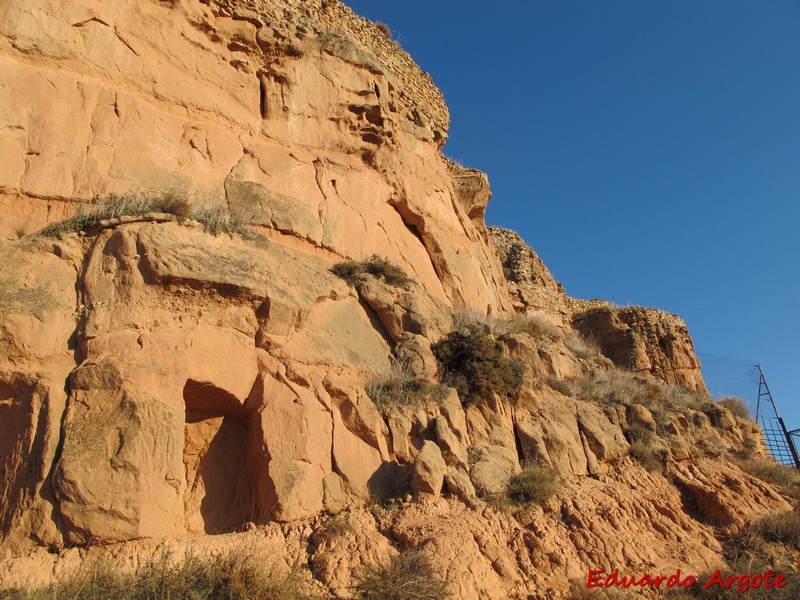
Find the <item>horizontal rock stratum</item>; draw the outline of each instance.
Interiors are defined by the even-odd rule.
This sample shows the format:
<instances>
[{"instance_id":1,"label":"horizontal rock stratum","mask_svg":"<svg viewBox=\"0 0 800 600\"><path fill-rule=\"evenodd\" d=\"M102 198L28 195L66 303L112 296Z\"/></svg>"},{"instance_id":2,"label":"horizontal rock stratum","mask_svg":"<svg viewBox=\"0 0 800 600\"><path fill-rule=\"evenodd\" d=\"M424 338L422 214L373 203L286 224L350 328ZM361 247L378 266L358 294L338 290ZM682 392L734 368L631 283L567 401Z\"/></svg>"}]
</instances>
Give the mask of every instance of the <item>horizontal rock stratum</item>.
<instances>
[{"instance_id":1,"label":"horizontal rock stratum","mask_svg":"<svg viewBox=\"0 0 800 600\"><path fill-rule=\"evenodd\" d=\"M46 583L96 556L133 571L166 549L209 557L234 548L263 557L264 565L286 570L313 566L306 579L329 597L350 598L358 569L386 563L396 552L419 548L456 598L559 598L594 567L700 572L725 565L724 541L757 517L791 509L794 500L737 466L735 456L764 457L766 452L758 425L708 398L686 324L667 312L570 299L532 250L515 233L483 224L490 191L486 174L453 164L441 155L450 117L433 80L378 28L334 0L118 0L7 0L0 5L0 343L0 587ZM453 333L474 335L520 385L465 394L485 373L443 379L442 347ZM555 478L553 497L514 511L501 505L513 477L535 466ZM87 218L92 209L166 200L184 208ZM53 228L51 224L79 213L85 220ZM401 380L405 396L382 401ZM344 521L339 537L330 536L330 523Z\"/></svg>"}]
</instances>

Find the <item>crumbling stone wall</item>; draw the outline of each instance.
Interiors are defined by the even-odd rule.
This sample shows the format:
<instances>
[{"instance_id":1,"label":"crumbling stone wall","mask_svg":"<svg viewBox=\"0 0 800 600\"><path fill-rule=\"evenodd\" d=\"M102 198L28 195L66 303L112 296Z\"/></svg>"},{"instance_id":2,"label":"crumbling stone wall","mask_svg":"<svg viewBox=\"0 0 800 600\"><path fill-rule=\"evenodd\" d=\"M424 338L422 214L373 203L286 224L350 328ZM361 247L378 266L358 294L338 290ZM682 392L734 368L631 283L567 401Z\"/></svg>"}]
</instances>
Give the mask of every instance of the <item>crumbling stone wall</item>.
<instances>
[{"instance_id":1,"label":"crumbling stone wall","mask_svg":"<svg viewBox=\"0 0 800 600\"><path fill-rule=\"evenodd\" d=\"M438 143L443 146L449 126L449 112L441 92L435 85L430 75L419 68L408 54L373 23L357 15L349 8L337 0L313 0L309 1L287 0L279 10L275 4L258 0L214 0L213 6L219 13L250 22L259 27L266 25L282 29L288 40L296 35L339 33L368 49L394 76L398 83L398 111L420 127L430 126Z\"/></svg>"}]
</instances>

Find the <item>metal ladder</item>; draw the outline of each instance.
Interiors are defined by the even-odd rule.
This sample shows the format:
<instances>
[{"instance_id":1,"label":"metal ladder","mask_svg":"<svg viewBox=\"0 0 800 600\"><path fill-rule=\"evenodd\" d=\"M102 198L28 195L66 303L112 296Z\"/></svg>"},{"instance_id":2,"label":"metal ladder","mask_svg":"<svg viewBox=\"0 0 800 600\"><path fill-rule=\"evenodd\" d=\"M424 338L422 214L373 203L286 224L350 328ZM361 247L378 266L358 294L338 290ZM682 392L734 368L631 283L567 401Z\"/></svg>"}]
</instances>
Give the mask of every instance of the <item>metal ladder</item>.
<instances>
[{"instance_id":1,"label":"metal ladder","mask_svg":"<svg viewBox=\"0 0 800 600\"><path fill-rule=\"evenodd\" d=\"M770 391L764 374L759 364L755 364L759 374L759 383L756 414L756 420L761 426L766 444L770 453L776 461L784 465L800 469L800 461L793 437L800 434L800 429L788 431L783 420L779 415L772 395Z\"/></svg>"}]
</instances>

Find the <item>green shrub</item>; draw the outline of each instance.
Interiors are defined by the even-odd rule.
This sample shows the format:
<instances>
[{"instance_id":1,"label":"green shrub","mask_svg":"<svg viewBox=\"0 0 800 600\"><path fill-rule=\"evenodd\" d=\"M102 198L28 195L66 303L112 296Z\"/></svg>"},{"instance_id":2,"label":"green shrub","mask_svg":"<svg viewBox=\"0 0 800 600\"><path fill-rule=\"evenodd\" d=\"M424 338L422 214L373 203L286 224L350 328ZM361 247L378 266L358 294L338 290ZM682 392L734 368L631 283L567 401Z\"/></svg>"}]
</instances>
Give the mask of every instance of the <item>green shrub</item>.
<instances>
[{"instance_id":1,"label":"green shrub","mask_svg":"<svg viewBox=\"0 0 800 600\"><path fill-rule=\"evenodd\" d=\"M366 393L373 401L380 411L386 413L402 407L413 407L433 403L439 403L446 397L447 387L441 384L433 384L414 374L406 365L394 364L389 372L375 375L365 388Z\"/></svg>"},{"instance_id":2,"label":"green shrub","mask_svg":"<svg viewBox=\"0 0 800 600\"><path fill-rule=\"evenodd\" d=\"M428 558L419 551L407 551L392 557L389 566L367 569L358 575L355 588L360 600L443 600L451 597L446 583L436 578Z\"/></svg>"},{"instance_id":3,"label":"green shrub","mask_svg":"<svg viewBox=\"0 0 800 600\"><path fill-rule=\"evenodd\" d=\"M381 279L390 285L401 287L407 285L411 281L403 269L393 264L387 260L376 255L372 255L370 258L360 261L347 261L338 263L331 268L331 272L354 286L363 281L365 276L369 275Z\"/></svg>"},{"instance_id":4,"label":"green shrub","mask_svg":"<svg viewBox=\"0 0 800 600\"><path fill-rule=\"evenodd\" d=\"M299 600L313 598L303 592L300 578L295 572L287 577L277 577L268 573L249 555L232 553L204 561L187 554L182 563L174 564L167 553L162 556L161 560L150 562L138 575L120 574L107 563L99 562L84 567L58 582L36 590L14 590L0 591L0 598L19 600L103 600L109 598L121 600L155 600L170 599L215 600L253 600L267 598L274 600Z\"/></svg>"},{"instance_id":5,"label":"green shrub","mask_svg":"<svg viewBox=\"0 0 800 600\"><path fill-rule=\"evenodd\" d=\"M555 472L550 468L539 466L530 466L512 477L509 482L506 493L508 499L515 503L521 504L526 503L543 503L552 497L557 490L557 477Z\"/></svg>"},{"instance_id":6,"label":"green shrub","mask_svg":"<svg viewBox=\"0 0 800 600\"><path fill-rule=\"evenodd\" d=\"M443 376L443 382L455 388L464 403L471 403L494 392L501 396L508 396L518 391L522 384L525 368L521 361L508 359L503 352L503 345L490 336L487 327L478 323L471 323L460 330L452 331L441 340L432 346L433 353L441 365Z\"/></svg>"},{"instance_id":7,"label":"green shrub","mask_svg":"<svg viewBox=\"0 0 800 600\"><path fill-rule=\"evenodd\" d=\"M333 274L343 279L354 286L361 281L363 273L362 263L354 261L346 261L335 264L330 270Z\"/></svg>"}]
</instances>

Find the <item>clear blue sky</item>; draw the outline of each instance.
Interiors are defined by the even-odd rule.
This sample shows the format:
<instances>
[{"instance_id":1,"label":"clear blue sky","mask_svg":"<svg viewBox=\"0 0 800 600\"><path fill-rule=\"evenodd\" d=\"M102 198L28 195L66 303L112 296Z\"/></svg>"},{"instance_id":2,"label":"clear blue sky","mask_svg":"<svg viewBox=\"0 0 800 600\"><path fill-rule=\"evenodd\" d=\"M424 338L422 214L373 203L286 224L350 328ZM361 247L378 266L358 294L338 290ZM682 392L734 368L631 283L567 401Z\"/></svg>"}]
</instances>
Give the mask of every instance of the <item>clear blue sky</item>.
<instances>
[{"instance_id":1,"label":"clear blue sky","mask_svg":"<svg viewBox=\"0 0 800 600\"><path fill-rule=\"evenodd\" d=\"M582 0L485 1L345 0L358 14L388 24L395 37L444 92L453 119L445 154L488 173L493 191L486 222L514 229L536 250L571 296L608 299L616 303L659 307L685 317L700 355L709 387L716 393L737 393L753 401L756 385L748 374L750 360L761 363L788 426L800 429L800 249L800 2L796 0ZM711 355L734 357L742 364L723 360Z\"/></svg>"}]
</instances>

